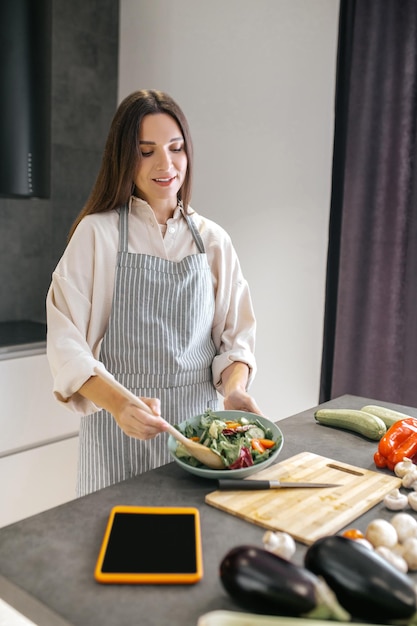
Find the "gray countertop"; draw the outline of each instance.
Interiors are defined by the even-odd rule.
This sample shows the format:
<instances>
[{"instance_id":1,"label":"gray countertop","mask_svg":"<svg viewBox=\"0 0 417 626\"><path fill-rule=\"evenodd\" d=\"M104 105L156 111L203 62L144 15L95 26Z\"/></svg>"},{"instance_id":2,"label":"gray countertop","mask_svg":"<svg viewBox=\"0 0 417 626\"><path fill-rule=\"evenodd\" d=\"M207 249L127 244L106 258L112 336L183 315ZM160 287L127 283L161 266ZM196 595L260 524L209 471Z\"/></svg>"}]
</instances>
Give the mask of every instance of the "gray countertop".
<instances>
[{"instance_id":1,"label":"gray countertop","mask_svg":"<svg viewBox=\"0 0 417 626\"><path fill-rule=\"evenodd\" d=\"M75 625L80 626L132 626L196 625L201 614L217 610L242 610L224 591L218 576L219 565L225 554L234 546L250 542L261 546L264 529L209 506L204 501L205 495L214 490L217 483L185 473L173 463L6 527L0 530L0 595L6 601L35 622L45 626ZM200 510L203 546L204 578L198 584L181 586L100 585L94 581L93 572L110 510L116 504L158 506L197 506ZM284 438L284 446L278 460L282 461L302 451L308 451L375 471L373 460L376 443L355 434L315 424L313 408L279 422ZM343 396L321 406L359 408L373 400L351 396ZM374 517L390 518L392 513L379 504L354 523L363 530ZM384 403L393 408L417 417L417 409ZM294 561L301 563L306 546L298 544Z\"/></svg>"}]
</instances>

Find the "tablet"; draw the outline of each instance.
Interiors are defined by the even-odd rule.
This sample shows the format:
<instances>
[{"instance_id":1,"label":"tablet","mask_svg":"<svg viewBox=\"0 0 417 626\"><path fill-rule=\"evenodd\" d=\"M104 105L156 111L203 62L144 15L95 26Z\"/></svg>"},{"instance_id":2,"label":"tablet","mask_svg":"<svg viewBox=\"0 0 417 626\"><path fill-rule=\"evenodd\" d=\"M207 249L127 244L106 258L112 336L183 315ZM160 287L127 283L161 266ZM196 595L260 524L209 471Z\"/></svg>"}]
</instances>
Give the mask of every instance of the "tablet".
<instances>
[{"instance_id":1,"label":"tablet","mask_svg":"<svg viewBox=\"0 0 417 626\"><path fill-rule=\"evenodd\" d=\"M101 583L175 584L190 584L198 582L203 576L201 537L199 511L192 507L161 507L115 506L110 513L95 569L94 575L96 580Z\"/></svg>"}]
</instances>

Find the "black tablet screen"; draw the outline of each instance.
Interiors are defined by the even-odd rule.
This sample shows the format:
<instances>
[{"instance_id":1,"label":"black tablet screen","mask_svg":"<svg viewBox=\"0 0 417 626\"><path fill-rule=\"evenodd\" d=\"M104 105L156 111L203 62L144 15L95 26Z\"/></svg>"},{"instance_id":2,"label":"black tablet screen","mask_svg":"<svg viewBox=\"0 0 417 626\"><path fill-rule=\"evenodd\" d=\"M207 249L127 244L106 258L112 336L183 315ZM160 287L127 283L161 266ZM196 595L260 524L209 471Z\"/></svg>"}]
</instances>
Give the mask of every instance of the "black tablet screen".
<instances>
[{"instance_id":1,"label":"black tablet screen","mask_svg":"<svg viewBox=\"0 0 417 626\"><path fill-rule=\"evenodd\" d=\"M165 514L149 513L115 513L113 523L102 568L103 573L194 573L197 567L196 550L196 533L195 518L192 513Z\"/></svg>"}]
</instances>

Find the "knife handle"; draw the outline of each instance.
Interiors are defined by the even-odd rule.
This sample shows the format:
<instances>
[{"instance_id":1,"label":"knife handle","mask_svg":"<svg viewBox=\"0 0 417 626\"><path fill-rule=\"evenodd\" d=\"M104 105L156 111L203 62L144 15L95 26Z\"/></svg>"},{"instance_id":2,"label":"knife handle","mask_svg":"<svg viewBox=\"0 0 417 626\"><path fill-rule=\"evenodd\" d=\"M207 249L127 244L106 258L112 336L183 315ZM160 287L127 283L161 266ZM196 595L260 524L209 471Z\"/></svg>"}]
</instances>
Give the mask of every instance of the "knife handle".
<instances>
[{"instance_id":1,"label":"knife handle","mask_svg":"<svg viewBox=\"0 0 417 626\"><path fill-rule=\"evenodd\" d=\"M260 480L255 481L242 479L218 479L218 486L220 490L260 490L271 489L270 481Z\"/></svg>"}]
</instances>

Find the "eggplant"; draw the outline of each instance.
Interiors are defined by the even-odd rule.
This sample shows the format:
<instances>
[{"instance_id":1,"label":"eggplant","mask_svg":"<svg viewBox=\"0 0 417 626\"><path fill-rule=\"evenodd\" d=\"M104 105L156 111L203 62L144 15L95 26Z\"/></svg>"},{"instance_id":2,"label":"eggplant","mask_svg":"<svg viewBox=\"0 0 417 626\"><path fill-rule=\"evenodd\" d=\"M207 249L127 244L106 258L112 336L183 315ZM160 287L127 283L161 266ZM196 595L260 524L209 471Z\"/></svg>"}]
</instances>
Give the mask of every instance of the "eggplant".
<instances>
[{"instance_id":1,"label":"eggplant","mask_svg":"<svg viewBox=\"0 0 417 626\"><path fill-rule=\"evenodd\" d=\"M416 612L416 593L411 578L396 569L376 552L357 541L338 535L333 535L320 538L307 549L304 559L304 566L317 576L322 577L335 594L340 604L358 621L371 621L375 623L386 624L398 621L409 622Z\"/></svg>"},{"instance_id":2,"label":"eggplant","mask_svg":"<svg viewBox=\"0 0 417 626\"><path fill-rule=\"evenodd\" d=\"M241 545L230 550L223 558L220 565L220 578L224 588L236 601L247 609L256 613L297 617L315 617L319 619L331 618L347 622L350 618L349 614L338 604L336 599L325 583L321 581L310 571L264 549L249 545Z\"/></svg>"}]
</instances>

